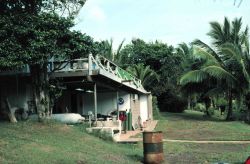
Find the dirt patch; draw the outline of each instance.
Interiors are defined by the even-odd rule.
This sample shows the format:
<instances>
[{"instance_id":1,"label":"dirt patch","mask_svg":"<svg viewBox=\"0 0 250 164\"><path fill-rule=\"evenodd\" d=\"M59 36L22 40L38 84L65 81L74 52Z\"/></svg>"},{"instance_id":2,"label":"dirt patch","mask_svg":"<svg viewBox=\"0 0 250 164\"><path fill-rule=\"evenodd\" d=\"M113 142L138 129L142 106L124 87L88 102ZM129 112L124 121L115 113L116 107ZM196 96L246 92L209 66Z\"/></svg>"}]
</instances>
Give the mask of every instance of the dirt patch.
<instances>
[{"instance_id":1,"label":"dirt patch","mask_svg":"<svg viewBox=\"0 0 250 164\"><path fill-rule=\"evenodd\" d=\"M80 164L86 164L88 163L84 160L79 160L75 163Z\"/></svg>"},{"instance_id":2,"label":"dirt patch","mask_svg":"<svg viewBox=\"0 0 250 164\"><path fill-rule=\"evenodd\" d=\"M117 155L114 155L108 154L104 156L104 160L108 160L110 162L116 162L121 160L121 156Z\"/></svg>"},{"instance_id":3,"label":"dirt patch","mask_svg":"<svg viewBox=\"0 0 250 164\"><path fill-rule=\"evenodd\" d=\"M60 125L58 128L59 131L64 132L70 132L71 130L71 128L67 125Z\"/></svg>"},{"instance_id":4,"label":"dirt patch","mask_svg":"<svg viewBox=\"0 0 250 164\"><path fill-rule=\"evenodd\" d=\"M0 147L4 146L8 144L9 143L1 139L0 140Z\"/></svg>"}]
</instances>

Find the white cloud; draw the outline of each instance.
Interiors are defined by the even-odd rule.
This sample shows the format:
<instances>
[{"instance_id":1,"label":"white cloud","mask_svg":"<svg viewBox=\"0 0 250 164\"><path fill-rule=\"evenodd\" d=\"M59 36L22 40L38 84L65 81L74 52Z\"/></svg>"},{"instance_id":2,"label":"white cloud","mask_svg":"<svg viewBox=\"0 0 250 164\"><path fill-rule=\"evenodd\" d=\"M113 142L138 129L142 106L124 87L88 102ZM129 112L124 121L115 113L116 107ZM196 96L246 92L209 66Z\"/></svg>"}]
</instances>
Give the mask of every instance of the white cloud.
<instances>
[{"instance_id":1,"label":"white cloud","mask_svg":"<svg viewBox=\"0 0 250 164\"><path fill-rule=\"evenodd\" d=\"M87 12L88 16L88 19L91 19L98 22L104 22L106 20L106 16L103 10L98 6L94 6L88 9L88 14Z\"/></svg>"},{"instance_id":2,"label":"white cloud","mask_svg":"<svg viewBox=\"0 0 250 164\"><path fill-rule=\"evenodd\" d=\"M102 23L106 21L107 17L102 7L101 1L91 0L92 1L87 1L83 8L81 10L77 18L80 22L83 21L91 22L96 23Z\"/></svg>"}]
</instances>

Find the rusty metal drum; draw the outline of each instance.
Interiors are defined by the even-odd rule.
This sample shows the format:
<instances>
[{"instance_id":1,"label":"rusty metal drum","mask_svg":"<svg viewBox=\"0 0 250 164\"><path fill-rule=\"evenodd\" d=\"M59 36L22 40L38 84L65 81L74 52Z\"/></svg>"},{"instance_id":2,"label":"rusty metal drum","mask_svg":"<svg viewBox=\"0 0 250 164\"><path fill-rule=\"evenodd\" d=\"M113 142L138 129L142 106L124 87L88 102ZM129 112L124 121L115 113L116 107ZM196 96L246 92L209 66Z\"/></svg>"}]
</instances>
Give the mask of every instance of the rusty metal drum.
<instances>
[{"instance_id":1,"label":"rusty metal drum","mask_svg":"<svg viewBox=\"0 0 250 164\"><path fill-rule=\"evenodd\" d=\"M162 131L147 131L143 132L143 141L144 159L144 163L153 164L155 164L160 163L164 161L163 146L163 135Z\"/></svg>"}]
</instances>

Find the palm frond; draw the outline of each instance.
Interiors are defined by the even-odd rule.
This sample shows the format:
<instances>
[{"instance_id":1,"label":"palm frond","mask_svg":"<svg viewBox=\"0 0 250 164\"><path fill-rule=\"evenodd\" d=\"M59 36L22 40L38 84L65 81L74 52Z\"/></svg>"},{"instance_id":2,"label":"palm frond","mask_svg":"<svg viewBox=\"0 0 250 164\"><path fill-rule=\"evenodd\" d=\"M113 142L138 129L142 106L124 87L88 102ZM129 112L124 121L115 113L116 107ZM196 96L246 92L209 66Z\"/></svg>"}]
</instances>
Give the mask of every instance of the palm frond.
<instances>
[{"instance_id":1,"label":"palm frond","mask_svg":"<svg viewBox=\"0 0 250 164\"><path fill-rule=\"evenodd\" d=\"M208 34L212 39L213 37L213 44L216 46L222 44L220 43L224 43L225 38L224 36L223 27L217 22L210 22L211 29L209 33Z\"/></svg>"},{"instance_id":2,"label":"palm frond","mask_svg":"<svg viewBox=\"0 0 250 164\"><path fill-rule=\"evenodd\" d=\"M187 44L183 42L183 43L178 44L178 49L181 50L183 55L189 55L190 51L190 49Z\"/></svg>"},{"instance_id":3,"label":"palm frond","mask_svg":"<svg viewBox=\"0 0 250 164\"><path fill-rule=\"evenodd\" d=\"M223 94L225 90L221 87L218 87L210 89L208 92L206 92L204 96L208 96L211 97L219 95L222 95Z\"/></svg>"},{"instance_id":4,"label":"palm frond","mask_svg":"<svg viewBox=\"0 0 250 164\"><path fill-rule=\"evenodd\" d=\"M198 39L197 39L193 41L192 44L200 47L203 48L212 55L213 55L223 68L225 67L225 64L218 54L209 46L205 43Z\"/></svg>"},{"instance_id":5,"label":"palm frond","mask_svg":"<svg viewBox=\"0 0 250 164\"><path fill-rule=\"evenodd\" d=\"M240 32L242 24L242 18L235 18L232 22L232 33L231 31L232 42L236 44L242 44L240 43L241 41Z\"/></svg>"},{"instance_id":6,"label":"palm frond","mask_svg":"<svg viewBox=\"0 0 250 164\"><path fill-rule=\"evenodd\" d=\"M202 70L210 75L210 76L216 78L214 79L222 80L226 80L227 84L231 85L235 85L233 84L237 83L237 79L230 73L221 67L217 66L209 66L202 69Z\"/></svg>"},{"instance_id":7,"label":"palm frond","mask_svg":"<svg viewBox=\"0 0 250 164\"><path fill-rule=\"evenodd\" d=\"M201 70L193 70L195 71L190 71L183 75L180 80L180 85L185 85L189 83L199 83L207 79L208 79L208 74L205 72Z\"/></svg>"},{"instance_id":8,"label":"palm frond","mask_svg":"<svg viewBox=\"0 0 250 164\"><path fill-rule=\"evenodd\" d=\"M238 61L236 62L240 63L242 59L242 55L240 49L239 50L239 46L236 45L231 43L226 43L222 45L221 45L220 49L221 53L223 56L225 60L229 60L230 59L234 61Z\"/></svg>"},{"instance_id":9,"label":"palm frond","mask_svg":"<svg viewBox=\"0 0 250 164\"><path fill-rule=\"evenodd\" d=\"M214 56L212 55L204 49L199 47L194 47L194 53L193 53L195 57L201 58L202 59L206 61L206 65L220 65Z\"/></svg>"},{"instance_id":10,"label":"palm frond","mask_svg":"<svg viewBox=\"0 0 250 164\"><path fill-rule=\"evenodd\" d=\"M224 22L223 31L224 41L230 40L231 33L231 29L230 22L227 17L224 18Z\"/></svg>"}]
</instances>

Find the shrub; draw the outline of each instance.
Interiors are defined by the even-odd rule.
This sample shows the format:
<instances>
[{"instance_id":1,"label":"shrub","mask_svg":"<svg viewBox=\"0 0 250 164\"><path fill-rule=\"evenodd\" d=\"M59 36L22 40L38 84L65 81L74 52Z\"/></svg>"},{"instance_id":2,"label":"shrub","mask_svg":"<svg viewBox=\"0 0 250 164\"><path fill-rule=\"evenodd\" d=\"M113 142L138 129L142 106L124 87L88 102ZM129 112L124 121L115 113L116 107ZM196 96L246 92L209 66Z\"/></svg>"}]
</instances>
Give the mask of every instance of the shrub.
<instances>
[{"instance_id":1,"label":"shrub","mask_svg":"<svg viewBox=\"0 0 250 164\"><path fill-rule=\"evenodd\" d=\"M228 103L226 99L224 98L218 98L216 101L216 106L220 107L221 106L227 106Z\"/></svg>"},{"instance_id":2,"label":"shrub","mask_svg":"<svg viewBox=\"0 0 250 164\"><path fill-rule=\"evenodd\" d=\"M161 116L160 113L158 105L157 97L155 96L153 96L152 99L153 115L153 118L156 119L160 119Z\"/></svg>"},{"instance_id":3,"label":"shrub","mask_svg":"<svg viewBox=\"0 0 250 164\"><path fill-rule=\"evenodd\" d=\"M169 112L180 113L184 111L187 106L187 99L179 95L178 94L171 91L169 92L167 92L159 96L158 99L160 111L165 111Z\"/></svg>"},{"instance_id":4,"label":"shrub","mask_svg":"<svg viewBox=\"0 0 250 164\"><path fill-rule=\"evenodd\" d=\"M209 107L208 111L209 115L210 116L214 115L214 112L215 108L213 107Z\"/></svg>"},{"instance_id":5,"label":"shrub","mask_svg":"<svg viewBox=\"0 0 250 164\"><path fill-rule=\"evenodd\" d=\"M205 110L205 105L202 103L198 103L194 106L194 110L197 111L204 112Z\"/></svg>"}]
</instances>

